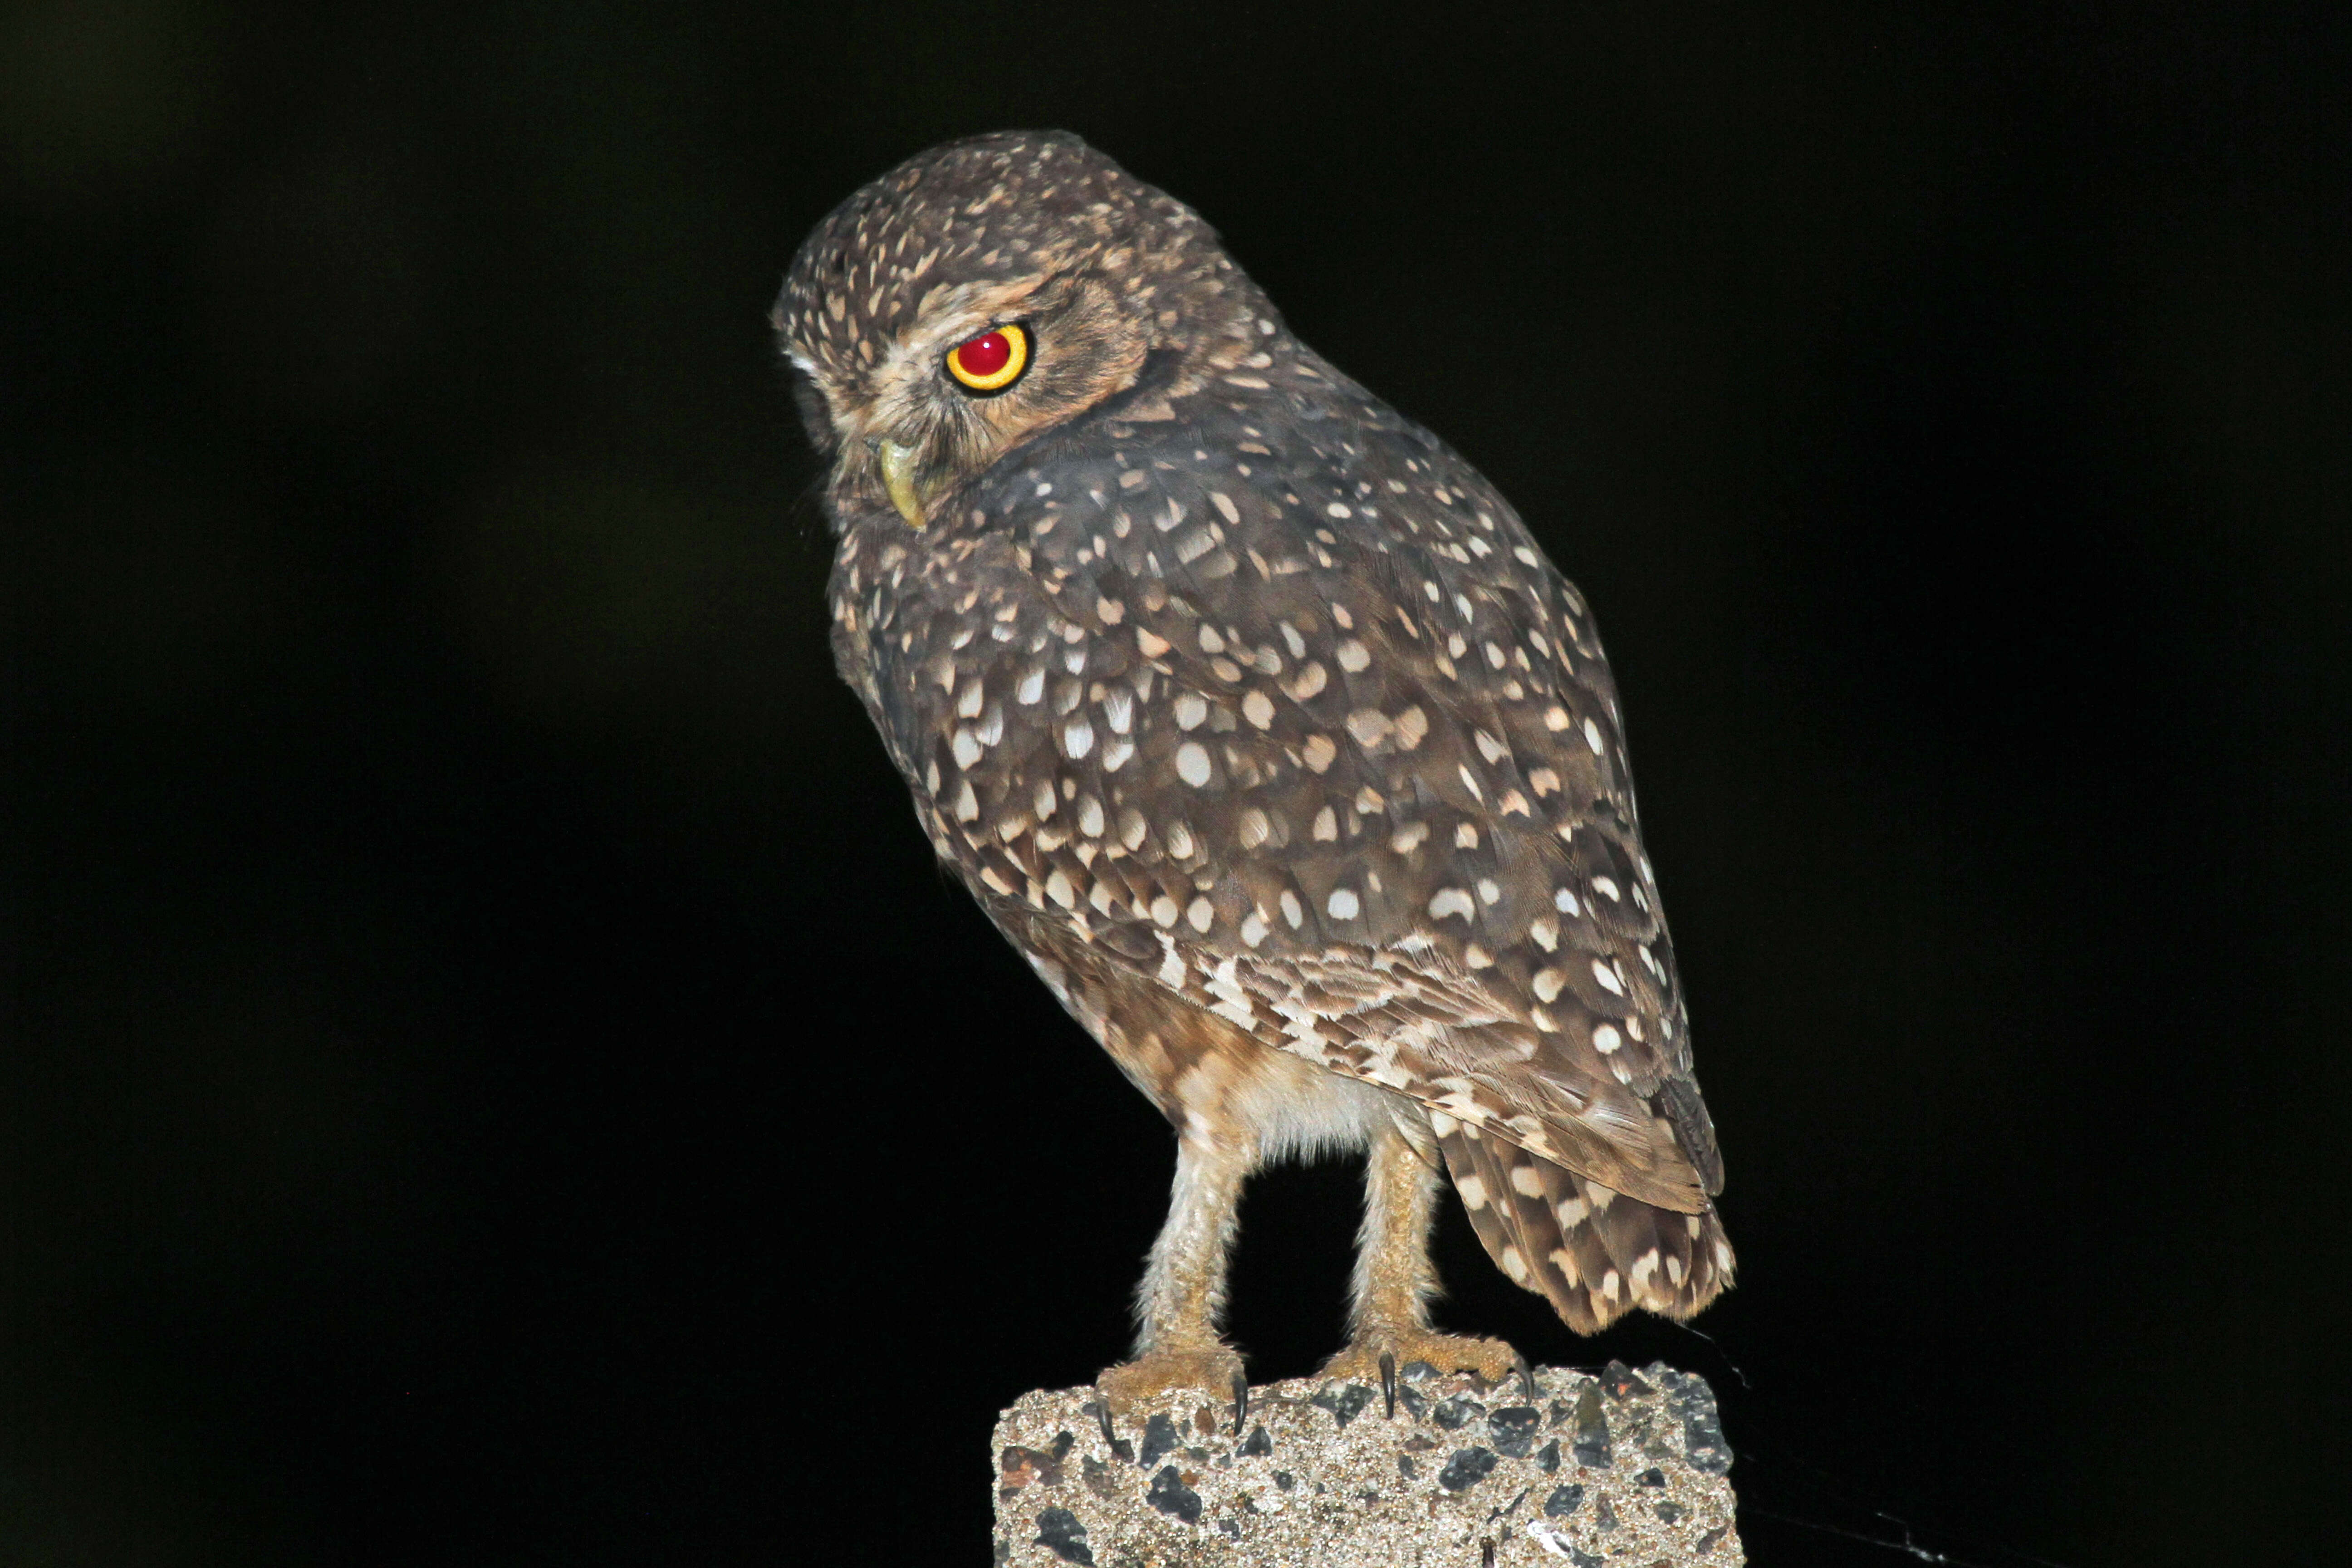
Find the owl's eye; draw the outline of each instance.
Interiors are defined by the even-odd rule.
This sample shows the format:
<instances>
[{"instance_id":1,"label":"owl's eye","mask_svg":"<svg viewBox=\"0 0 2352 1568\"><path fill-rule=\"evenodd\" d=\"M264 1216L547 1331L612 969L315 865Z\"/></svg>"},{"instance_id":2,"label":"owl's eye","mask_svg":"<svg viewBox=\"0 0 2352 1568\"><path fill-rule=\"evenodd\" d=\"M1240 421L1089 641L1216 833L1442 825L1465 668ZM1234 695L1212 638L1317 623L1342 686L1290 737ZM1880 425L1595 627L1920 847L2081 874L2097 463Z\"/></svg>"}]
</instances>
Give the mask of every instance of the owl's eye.
<instances>
[{"instance_id":1,"label":"owl's eye","mask_svg":"<svg viewBox=\"0 0 2352 1568\"><path fill-rule=\"evenodd\" d=\"M1024 328L1008 322L961 343L950 352L945 362L949 374L962 388L976 394L990 395L1004 391L1019 380L1028 366L1031 355L1029 336Z\"/></svg>"}]
</instances>

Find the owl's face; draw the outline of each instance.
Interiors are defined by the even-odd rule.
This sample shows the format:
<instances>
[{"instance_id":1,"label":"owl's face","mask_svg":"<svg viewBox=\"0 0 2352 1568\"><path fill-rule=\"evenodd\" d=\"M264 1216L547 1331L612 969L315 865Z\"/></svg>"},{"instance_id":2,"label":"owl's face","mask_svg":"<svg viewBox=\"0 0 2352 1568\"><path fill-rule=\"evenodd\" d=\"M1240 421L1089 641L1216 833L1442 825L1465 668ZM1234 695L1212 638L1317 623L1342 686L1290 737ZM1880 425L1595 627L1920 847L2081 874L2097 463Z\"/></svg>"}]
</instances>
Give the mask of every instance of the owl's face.
<instances>
[{"instance_id":1,"label":"owl's face","mask_svg":"<svg viewBox=\"0 0 2352 1568\"><path fill-rule=\"evenodd\" d=\"M909 526L922 528L930 509L963 478L984 472L1004 451L1133 385L1150 347L1149 335L1100 279L1082 273L1036 273L1004 282L973 281L927 293L917 315L883 342L876 363L861 376L839 376L814 363L803 369L822 405L822 441L835 452L835 494L887 500Z\"/></svg>"},{"instance_id":2,"label":"owl's face","mask_svg":"<svg viewBox=\"0 0 2352 1568\"><path fill-rule=\"evenodd\" d=\"M1269 310L1190 209L1139 184L1073 136L1009 132L970 140L931 151L860 190L817 229L795 260L772 319L796 373L812 439L835 460L829 492L836 522L879 513L923 529L963 482L985 472L1011 449L1119 397L1177 394L1251 348L1252 323Z\"/></svg>"}]
</instances>

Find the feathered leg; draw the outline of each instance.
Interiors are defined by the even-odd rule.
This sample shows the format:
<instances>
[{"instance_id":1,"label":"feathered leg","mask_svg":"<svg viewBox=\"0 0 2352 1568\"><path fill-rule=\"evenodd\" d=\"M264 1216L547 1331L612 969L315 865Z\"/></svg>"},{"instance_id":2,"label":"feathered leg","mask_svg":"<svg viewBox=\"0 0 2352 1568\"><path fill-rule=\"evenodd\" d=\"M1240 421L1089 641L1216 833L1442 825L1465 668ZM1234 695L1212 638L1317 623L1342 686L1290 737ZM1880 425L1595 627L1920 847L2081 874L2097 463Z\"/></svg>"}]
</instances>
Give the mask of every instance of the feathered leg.
<instances>
[{"instance_id":1,"label":"feathered leg","mask_svg":"<svg viewBox=\"0 0 2352 1568\"><path fill-rule=\"evenodd\" d=\"M1139 1402L1173 1389L1206 1389L1231 1397L1244 1376L1241 1358L1220 1337L1218 1327L1225 1299L1228 1259L1237 1230L1241 1187L1259 1161L1255 1142L1227 1126L1212 1134L1196 1127L1181 1135L1171 1210L1154 1246L1139 1291L1136 1359L1104 1371L1097 1378L1097 1388L1114 1412L1123 1413Z\"/></svg>"},{"instance_id":2,"label":"feathered leg","mask_svg":"<svg viewBox=\"0 0 2352 1568\"><path fill-rule=\"evenodd\" d=\"M1500 1341L1438 1333L1429 1325L1428 1304L1440 1291L1428 1246L1439 1182L1435 1144L1424 1121L1415 1112L1374 1134L1367 1164L1365 1215L1360 1231L1351 1299L1350 1343L1323 1369L1328 1375L1368 1383L1377 1378L1391 1388L1398 1370L1423 1361L1443 1371L1474 1371L1490 1380L1499 1380L1518 1359L1511 1346Z\"/></svg>"}]
</instances>

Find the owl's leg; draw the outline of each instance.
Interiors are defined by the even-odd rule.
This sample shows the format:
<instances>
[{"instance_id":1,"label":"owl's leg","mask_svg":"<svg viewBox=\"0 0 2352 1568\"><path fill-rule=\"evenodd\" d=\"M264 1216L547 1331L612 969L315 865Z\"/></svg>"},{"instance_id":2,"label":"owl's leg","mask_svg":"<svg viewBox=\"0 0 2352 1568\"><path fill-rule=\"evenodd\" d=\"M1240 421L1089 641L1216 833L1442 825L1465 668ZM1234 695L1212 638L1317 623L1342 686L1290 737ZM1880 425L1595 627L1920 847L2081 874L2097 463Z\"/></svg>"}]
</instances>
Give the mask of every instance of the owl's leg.
<instances>
[{"instance_id":1,"label":"owl's leg","mask_svg":"<svg viewBox=\"0 0 2352 1568\"><path fill-rule=\"evenodd\" d=\"M1423 1121L1397 1121L1379 1131L1371 1140L1366 1176L1366 1203L1352 1283L1349 1344L1323 1367L1324 1375L1370 1384L1376 1379L1391 1388L1398 1371L1423 1361L1442 1372L1470 1371L1497 1382L1517 1363L1517 1352L1501 1341L1439 1333L1429 1325L1428 1303L1440 1290L1428 1247L1439 1183L1434 1141Z\"/></svg>"},{"instance_id":2,"label":"owl's leg","mask_svg":"<svg viewBox=\"0 0 2352 1568\"><path fill-rule=\"evenodd\" d=\"M1259 1161L1255 1139L1228 1124L1210 1129L1196 1119L1180 1139L1171 1212L1150 1252L1138 1302L1139 1324L1134 1360L1103 1371L1097 1384L1112 1411L1123 1413L1143 1400L1174 1390L1207 1390L1229 1398L1246 1387L1241 1359L1217 1333L1224 1301L1228 1258L1237 1230L1241 1185Z\"/></svg>"}]
</instances>

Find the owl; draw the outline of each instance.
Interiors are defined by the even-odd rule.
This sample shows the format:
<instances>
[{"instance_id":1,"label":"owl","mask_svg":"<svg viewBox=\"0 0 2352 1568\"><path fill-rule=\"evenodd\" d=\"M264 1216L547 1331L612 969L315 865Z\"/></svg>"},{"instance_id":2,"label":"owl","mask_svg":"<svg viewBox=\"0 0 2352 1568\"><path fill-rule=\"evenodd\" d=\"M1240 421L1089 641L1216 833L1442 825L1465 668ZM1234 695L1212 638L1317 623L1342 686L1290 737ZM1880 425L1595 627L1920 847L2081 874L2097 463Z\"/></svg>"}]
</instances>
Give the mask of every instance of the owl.
<instances>
[{"instance_id":1,"label":"owl","mask_svg":"<svg viewBox=\"0 0 2352 1568\"><path fill-rule=\"evenodd\" d=\"M1134 1359L1101 1374L1107 1410L1182 1388L1247 1388L1219 1325L1243 1183L1267 1161L1364 1150L1367 1183L1346 1344L1326 1372L1388 1384L1413 1363L1499 1378L1517 1360L1509 1345L1432 1328L1433 1209L1447 1179L1493 1261L1586 1333L1636 1308L1685 1319L1729 1283L1735 1262L1713 1203L1723 1179L1653 869L1642 847L1616 691L1587 606L1509 505L1466 461L1302 344L1199 216L1067 133L982 135L929 150L863 187L819 225L794 258L772 318L813 440L831 463L824 501L837 545L829 590L834 653L909 787L921 828L1003 934L1176 1131L1173 1197L1139 1289Z\"/></svg>"}]
</instances>

